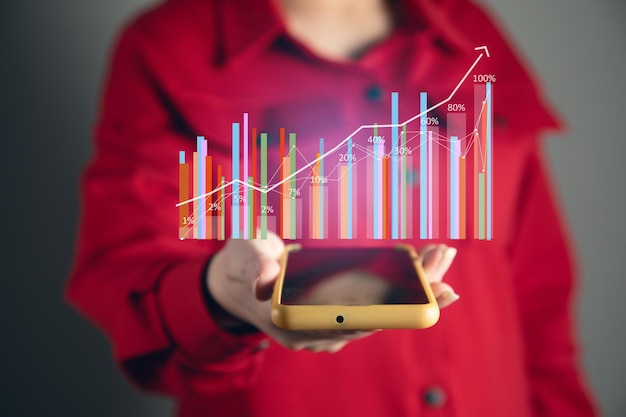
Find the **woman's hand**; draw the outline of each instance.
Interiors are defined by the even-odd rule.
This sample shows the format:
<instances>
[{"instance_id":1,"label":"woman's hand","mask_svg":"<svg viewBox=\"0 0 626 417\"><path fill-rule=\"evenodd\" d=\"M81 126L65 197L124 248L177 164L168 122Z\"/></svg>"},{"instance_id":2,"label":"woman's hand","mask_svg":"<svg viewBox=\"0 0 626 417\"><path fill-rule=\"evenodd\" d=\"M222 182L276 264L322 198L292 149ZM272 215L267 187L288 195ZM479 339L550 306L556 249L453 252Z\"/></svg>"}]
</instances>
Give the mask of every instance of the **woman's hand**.
<instances>
[{"instance_id":1,"label":"woman's hand","mask_svg":"<svg viewBox=\"0 0 626 417\"><path fill-rule=\"evenodd\" d=\"M257 328L268 336L289 349L301 350L336 352L351 341L365 337L373 331L292 331L279 328L271 322L271 297L273 286L280 272L279 260L284 250L284 242L276 235L268 231L268 239L244 240L229 240L223 249L216 254L212 261L207 274L207 283L209 291L214 299L220 306L234 317ZM423 266L440 307L445 307L459 298L448 284L443 283L442 279L457 251L444 245L430 245L419 251Z\"/></svg>"}]
</instances>

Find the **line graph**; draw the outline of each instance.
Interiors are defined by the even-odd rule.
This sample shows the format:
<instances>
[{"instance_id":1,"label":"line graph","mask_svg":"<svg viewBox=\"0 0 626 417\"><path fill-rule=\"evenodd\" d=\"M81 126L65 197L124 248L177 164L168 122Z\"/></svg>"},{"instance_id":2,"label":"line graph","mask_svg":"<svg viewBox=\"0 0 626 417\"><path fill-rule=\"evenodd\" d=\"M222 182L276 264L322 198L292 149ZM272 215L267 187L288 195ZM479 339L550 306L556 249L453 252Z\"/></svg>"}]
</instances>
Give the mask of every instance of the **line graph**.
<instances>
[{"instance_id":1,"label":"line graph","mask_svg":"<svg viewBox=\"0 0 626 417\"><path fill-rule=\"evenodd\" d=\"M466 104L451 102L483 58L491 56L486 45L474 48L479 54L446 98L428 107L427 92L420 92L420 112L402 122L398 122L398 92L392 92L391 123L360 125L344 138L326 149L324 139L319 139L319 152L309 158L296 147L296 133L289 133L288 145L284 129L280 132L280 164L269 180L267 174L267 133L261 132L259 138L255 127L249 133L247 112L243 117L243 133L240 123L232 123L232 178L227 182L224 174L227 167L217 165L217 176L213 179L213 161L207 152L207 141L199 135L197 150L189 161L182 150L179 156L179 238L184 239L226 239L225 200L230 199L230 238L266 237L268 229L278 232L284 239L299 239L307 235L313 239L329 239L329 221L334 220L339 239L354 239L358 236L374 239L413 239L413 230L418 228L420 239L436 238L443 234L439 229L446 229L449 239L467 238L467 161L470 149L474 149L473 201L474 239L492 240L492 142L493 85L495 74L474 74L474 126L470 132L465 132ZM441 134L439 117L428 114L447 105L448 109L447 133ZM337 220L329 216L329 192L337 194ZM413 211L415 200L419 201L419 228L413 226ZM268 193L279 194L278 209L267 201ZM368 211L365 216L357 212L356 206L365 200ZM357 224L362 221L366 217L366 231L357 232ZM379 131L391 130L391 145ZM325 160L337 155L337 164L326 166ZM440 217L440 200L445 200L446 214ZM447 161L441 166L440 149L448 154ZM417 120L420 129L407 129ZM443 216L447 219L445 227L440 225ZM299 157L303 162L298 169L296 161ZM364 133L369 133L367 139L359 138ZM451 133L450 126L459 126ZM417 186L420 195L413 195ZM420 153L416 161L414 153Z\"/></svg>"}]
</instances>

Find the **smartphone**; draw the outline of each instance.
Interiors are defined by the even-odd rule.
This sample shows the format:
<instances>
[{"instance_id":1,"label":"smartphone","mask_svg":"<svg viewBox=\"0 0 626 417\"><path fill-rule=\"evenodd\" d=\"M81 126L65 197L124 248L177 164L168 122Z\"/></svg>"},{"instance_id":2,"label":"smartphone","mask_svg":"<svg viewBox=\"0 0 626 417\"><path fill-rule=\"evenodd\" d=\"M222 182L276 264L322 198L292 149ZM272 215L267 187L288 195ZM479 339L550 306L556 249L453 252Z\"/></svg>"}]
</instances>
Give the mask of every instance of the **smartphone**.
<instances>
[{"instance_id":1,"label":"smartphone","mask_svg":"<svg viewBox=\"0 0 626 417\"><path fill-rule=\"evenodd\" d=\"M276 281L272 298L272 320L278 327L294 330L365 330L398 328L421 329L432 326L439 320L439 308L424 273L416 251L409 245L375 248L304 248L299 244L291 244L286 247L281 260L281 273Z\"/></svg>"}]
</instances>

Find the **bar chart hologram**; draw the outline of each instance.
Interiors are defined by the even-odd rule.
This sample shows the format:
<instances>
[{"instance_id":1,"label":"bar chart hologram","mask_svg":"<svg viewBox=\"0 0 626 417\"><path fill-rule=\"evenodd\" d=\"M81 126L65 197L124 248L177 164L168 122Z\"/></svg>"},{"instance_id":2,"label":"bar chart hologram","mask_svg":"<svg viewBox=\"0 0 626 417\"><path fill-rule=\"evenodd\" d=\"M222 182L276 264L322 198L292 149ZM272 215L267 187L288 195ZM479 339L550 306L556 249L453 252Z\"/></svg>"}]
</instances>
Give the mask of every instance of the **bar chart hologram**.
<instances>
[{"instance_id":1,"label":"bar chart hologram","mask_svg":"<svg viewBox=\"0 0 626 417\"><path fill-rule=\"evenodd\" d=\"M178 158L179 172L178 235L180 239L264 239L271 230L284 240L365 239L382 240L421 239L463 239L492 240L494 235L493 186L493 108L495 75L475 73L477 65L488 53L487 47L479 47L479 55L446 99L433 103L427 90L414 93L419 104L408 120L400 120L401 92L390 92L389 119L359 126L344 138L317 138L314 152L308 137L307 146L299 147L299 133L280 128L277 132L264 132L249 123L249 114L245 113L231 124L231 157L227 164L212 151L210 142L203 136L197 136L193 152L180 151ZM466 82L474 84L472 99L456 97L457 90ZM268 166L268 160L278 161L277 169Z\"/></svg>"}]
</instances>

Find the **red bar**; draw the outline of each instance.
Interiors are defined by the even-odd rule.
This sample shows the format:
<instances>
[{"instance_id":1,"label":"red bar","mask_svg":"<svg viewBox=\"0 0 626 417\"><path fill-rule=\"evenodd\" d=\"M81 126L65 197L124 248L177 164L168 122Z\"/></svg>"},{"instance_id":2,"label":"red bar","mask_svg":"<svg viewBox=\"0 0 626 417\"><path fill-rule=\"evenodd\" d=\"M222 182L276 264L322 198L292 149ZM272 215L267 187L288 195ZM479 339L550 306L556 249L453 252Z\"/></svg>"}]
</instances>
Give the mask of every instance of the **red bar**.
<instances>
[{"instance_id":1,"label":"red bar","mask_svg":"<svg viewBox=\"0 0 626 417\"><path fill-rule=\"evenodd\" d=\"M218 239L223 239L224 231L222 225L221 219L224 214L225 207L222 207L222 210L219 211L217 226ZM221 186L222 184L222 165L217 165L217 178L216 185ZM224 189L221 189L219 193L219 198L218 200L221 206L224 202Z\"/></svg>"},{"instance_id":2,"label":"red bar","mask_svg":"<svg viewBox=\"0 0 626 417\"><path fill-rule=\"evenodd\" d=\"M179 164L179 202L188 200L190 197L189 190L190 192L189 163ZM189 216L189 203L179 206L179 238L187 238L187 233L190 227L186 220Z\"/></svg>"}]
</instances>

